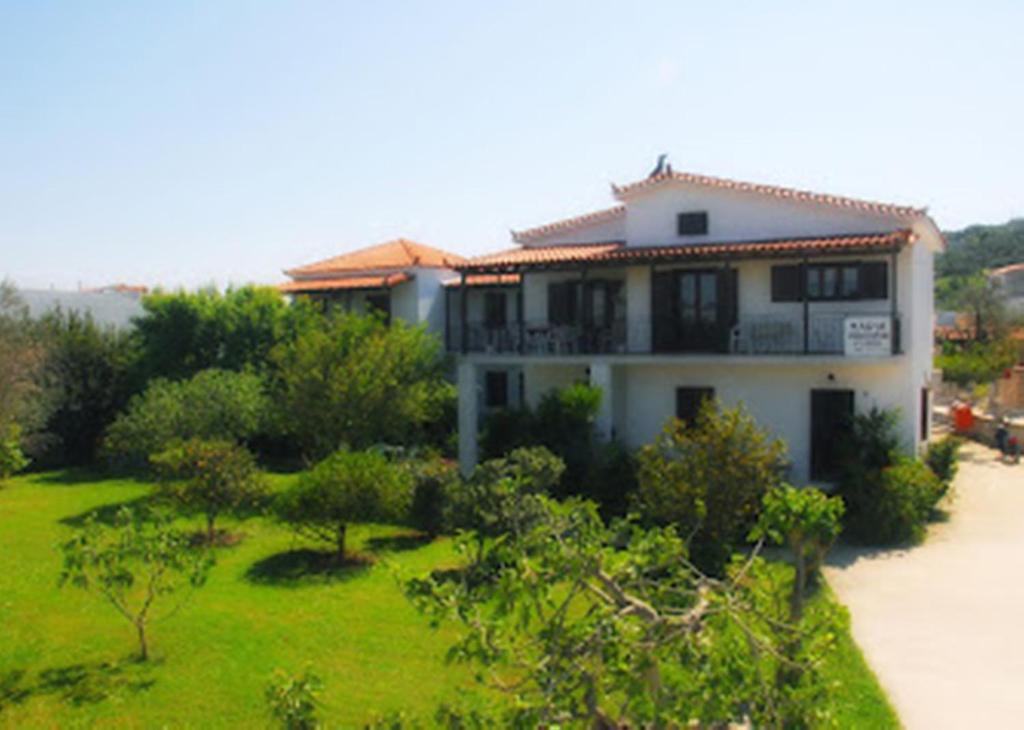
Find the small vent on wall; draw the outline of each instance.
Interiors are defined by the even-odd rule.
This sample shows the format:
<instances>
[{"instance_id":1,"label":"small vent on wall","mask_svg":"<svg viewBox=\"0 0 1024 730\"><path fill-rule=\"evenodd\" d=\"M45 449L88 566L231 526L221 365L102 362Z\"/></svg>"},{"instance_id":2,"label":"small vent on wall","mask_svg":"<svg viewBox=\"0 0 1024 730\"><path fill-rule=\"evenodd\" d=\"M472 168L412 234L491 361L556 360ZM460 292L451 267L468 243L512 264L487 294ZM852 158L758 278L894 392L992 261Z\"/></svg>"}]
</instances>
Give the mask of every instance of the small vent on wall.
<instances>
[{"instance_id":1,"label":"small vent on wall","mask_svg":"<svg viewBox=\"0 0 1024 730\"><path fill-rule=\"evenodd\" d=\"M679 213L677 217L677 233L681 236L707 235L708 231L708 213L705 211Z\"/></svg>"}]
</instances>

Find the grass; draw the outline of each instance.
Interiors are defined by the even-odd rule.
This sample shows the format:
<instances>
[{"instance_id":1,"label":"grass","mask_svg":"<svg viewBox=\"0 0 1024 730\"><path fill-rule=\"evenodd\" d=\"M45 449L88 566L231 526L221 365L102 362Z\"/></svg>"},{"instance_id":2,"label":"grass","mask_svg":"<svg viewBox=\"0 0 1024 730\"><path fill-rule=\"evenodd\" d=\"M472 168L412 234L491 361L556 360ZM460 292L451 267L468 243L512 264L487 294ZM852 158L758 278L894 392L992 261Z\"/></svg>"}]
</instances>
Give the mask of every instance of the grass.
<instances>
[{"instance_id":1,"label":"grass","mask_svg":"<svg viewBox=\"0 0 1024 730\"><path fill-rule=\"evenodd\" d=\"M256 517L239 522L226 518L221 526L245 536L239 544L218 550L218 561L207 584L174 617L151 626L152 661L144 665L134 661L134 635L128 623L93 595L57 586L61 558L56 546L90 513L111 515L119 505L147 500L150 485L130 480L101 480L80 472L58 472L15 478L0 493L0 727L265 727L269 723L262 692L276 668L296 675L308 666L325 680L323 716L332 727L358 727L378 713L400 710L427 717L439 702L454 698L460 688L473 686L469 670L444 663L443 655L455 636L452 629L431 630L402 595L395 573L413 575L454 563L449 541L424 542L395 528L359 525L350 530L350 544L357 552L377 558L369 565L356 561L341 569L268 518ZM825 671L837 685L833 700L840 727L898 728L900 723L847 631ZM835 600L827 590L819 592L811 604ZM294 477L275 475L275 486L284 487Z\"/></svg>"}]
</instances>

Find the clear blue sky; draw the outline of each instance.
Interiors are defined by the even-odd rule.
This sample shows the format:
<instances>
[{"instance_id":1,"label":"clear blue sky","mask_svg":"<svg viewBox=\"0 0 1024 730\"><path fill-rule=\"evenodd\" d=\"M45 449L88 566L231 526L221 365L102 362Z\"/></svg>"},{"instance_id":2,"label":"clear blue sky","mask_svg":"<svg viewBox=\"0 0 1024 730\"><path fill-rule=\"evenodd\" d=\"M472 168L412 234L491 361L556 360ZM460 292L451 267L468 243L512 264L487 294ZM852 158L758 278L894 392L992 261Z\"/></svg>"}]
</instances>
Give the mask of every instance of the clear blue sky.
<instances>
[{"instance_id":1,"label":"clear blue sky","mask_svg":"<svg viewBox=\"0 0 1024 730\"><path fill-rule=\"evenodd\" d=\"M25 287L95 285L117 281L170 285L281 281L281 269L400 235L473 254L510 245L508 231L610 204L608 182L627 182L647 174L658 152L669 152L674 168L930 207L941 227L950 228L1024 215L1021 182L1024 158L1024 2L578 2L137 2L36 2L0 0L0 274Z\"/></svg>"}]
</instances>

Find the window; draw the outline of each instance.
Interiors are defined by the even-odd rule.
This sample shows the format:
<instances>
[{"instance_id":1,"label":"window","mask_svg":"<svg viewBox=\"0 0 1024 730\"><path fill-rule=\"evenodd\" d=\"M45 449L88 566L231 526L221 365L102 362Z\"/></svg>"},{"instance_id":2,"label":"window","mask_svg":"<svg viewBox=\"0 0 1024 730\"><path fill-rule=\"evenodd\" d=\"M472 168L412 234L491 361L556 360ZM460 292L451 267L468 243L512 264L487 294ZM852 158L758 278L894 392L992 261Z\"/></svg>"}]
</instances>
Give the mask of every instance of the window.
<instances>
[{"instance_id":1,"label":"window","mask_svg":"<svg viewBox=\"0 0 1024 730\"><path fill-rule=\"evenodd\" d=\"M704 401L714 399L714 389L710 387L681 387L676 389L676 417L688 424L692 424L696 418Z\"/></svg>"},{"instance_id":2,"label":"window","mask_svg":"<svg viewBox=\"0 0 1024 730\"><path fill-rule=\"evenodd\" d=\"M501 328L506 326L507 322L507 298L504 292L485 292L485 325L489 328Z\"/></svg>"},{"instance_id":3,"label":"window","mask_svg":"<svg viewBox=\"0 0 1024 730\"><path fill-rule=\"evenodd\" d=\"M573 325L578 323L578 316L579 282L562 282L549 284L548 311L548 321L554 325Z\"/></svg>"},{"instance_id":4,"label":"window","mask_svg":"<svg viewBox=\"0 0 1024 730\"><path fill-rule=\"evenodd\" d=\"M508 406L508 373L503 370L485 372L485 407L490 408L503 408Z\"/></svg>"},{"instance_id":5,"label":"window","mask_svg":"<svg viewBox=\"0 0 1024 730\"><path fill-rule=\"evenodd\" d=\"M679 213L677 217L677 232L679 236L706 235L708 232L708 214L705 210L698 212L693 212Z\"/></svg>"},{"instance_id":6,"label":"window","mask_svg":"<svg viewBox=\"0 0 1024 730\"><path fill-rule=\"evenodd\" d=\"M790 265L773 266L771 272L772 302L786 302L801 301L803 294L801 287L801 269L805 271L805 291L809 301L828 301L888 299L888 266L884 261L834 264Z\"/></svg>"},{"instance_id":7,"label":"window","mask_svg":"<svg viewBox=\"0 0 1024 730\"><path fill-rule=\"evenodd\" d=\"M366 296L365 301L367 312L376 312L383 316L385 322L390 322L391 309L390 302L390 293L387 292L379 294L371 294Z\"/></svg>"}]
</instances>

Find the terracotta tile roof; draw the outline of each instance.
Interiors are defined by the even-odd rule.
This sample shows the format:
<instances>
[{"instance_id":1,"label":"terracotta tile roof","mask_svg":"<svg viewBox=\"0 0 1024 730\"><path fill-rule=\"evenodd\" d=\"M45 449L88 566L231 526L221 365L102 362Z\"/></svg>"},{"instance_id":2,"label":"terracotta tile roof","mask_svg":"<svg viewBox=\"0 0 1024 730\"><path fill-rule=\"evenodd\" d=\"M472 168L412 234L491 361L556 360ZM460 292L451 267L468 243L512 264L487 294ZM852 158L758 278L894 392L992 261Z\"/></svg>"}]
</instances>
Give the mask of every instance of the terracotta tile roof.
<instances>
[{"instance_id":1,"label":"terracotta tile roof","mask_svg":"<svg viewBox=\"0 0 1024 730\"><path fill-rule=\"evenodd\" d=\"M581 244L517 249L472 259L456 268L461 271L508 271L585 263L611 264L662 261L675 261L768 256L860 252L876 250L893 250L914 240L914 234L907 229L888 233L704 244L694 244L652 247L628 247L620 242L601 244Z\"/></svg>"},{"instance_id":2,"label":"terracotta tile roof","mask_svg":"<svg viewBox=\"0 0 1024 730\"><path fill-rule=\"evenodd\" d=\"M468 287L483 286L492 286L515 285L519 284L522 276L518 274L476 274L466 276L466 283ZM442 284L446 287L461 287L461 278L449 279Z\"/></svg>"},{"instance_id":3,"label":"terracotta tile roof","mask_svg":"<svg viewBox=\"0 0 1024 730\"><path fill-rule=\"evenodd\" d=\"M455 264L465 262L464 257L406 239L401 238L365 248L285 271L286 275L293 277L315 277L337 273L411 268L412 267L437 268L450 268Z\"/></svg>"},{"instance_id":4,"label":"terracotta tile roof","mask_svg":"<svg viewBox=\"0 0 1024 730\"><path fill-rule=\"evenodd\" d=\"M998 276L1021 271L1024 271L1024 262L1021 263L1011 264L993 270L989 272L989 276Z\"/></svg>"},{"instance_id":5,"label":"terracotta tile roof","mask_svg":"<svg viewBox=\"0 0 1024 730\"><path fill-rule=\"evenodd\" d=\"M887 215L903 218L916 218L927 214L926 209L862 200L834 195L818 193L773 185L758 184L683 172L667 172L632 183L620 186L612 184L612 190L615 197L621 200L632 194L669 182L676 181L706 186L773 196L779 198L827 205L870 213Z\"/></svg>"},{"instance_id":6,"label":"terracotta tile roof","mask_svg":"<svg viewBox=\"0 0 1024 730\"><path fill-rule=\"evenodd\" d=\"M343 278L303 280L284 283L278 286L279 291L286 293L307 293L328 291L388 288L414 278L405 272L392 274L376 276L352 276Z\"/></svg>"},{"instance_id":7,"label":"terracotta tile roof","mask_svg":"<svg viewBox=\"0 0 1024 730\"><path fill-rule=\"evenodd\" d=\"M560 232L619 218L625 215L626 209L624 205L620 205L592 212L519 231L512 231L512 239L519 243L526 243Z\"/></svg>"}]
</instances>

